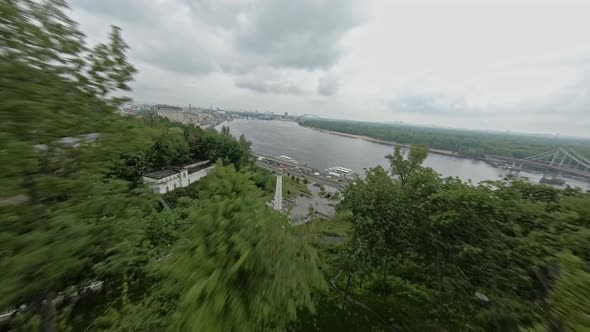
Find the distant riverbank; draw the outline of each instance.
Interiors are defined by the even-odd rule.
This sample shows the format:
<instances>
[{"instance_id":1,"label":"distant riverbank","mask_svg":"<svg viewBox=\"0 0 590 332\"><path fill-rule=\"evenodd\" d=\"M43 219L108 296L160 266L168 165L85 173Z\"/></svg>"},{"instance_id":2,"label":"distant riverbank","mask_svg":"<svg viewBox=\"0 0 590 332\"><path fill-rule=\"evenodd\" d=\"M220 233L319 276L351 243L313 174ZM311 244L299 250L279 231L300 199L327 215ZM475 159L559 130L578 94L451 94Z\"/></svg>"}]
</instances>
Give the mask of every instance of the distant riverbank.
<instances>
[{"instance_id":1,"label":"distant riverbank","mask_svg":"<svg viewBox=\"0 0 590 332\"><path fill-rule=\"evenodd\" d=\"M229 126L231 134L237 137L244 134L246 138L252 142L252 150L257 153L268 156L286 155L298 161L300 166L306 166L321 170L336 166L349 168L360 175L365 175L365 170L379 165L385 169L389 169L390 165L385 156L391 154L394 143L371 138L357 137L353 135L316 130L290 121L270 121L235 119L234 121L221 123L218 128L222 125ZM496 180L502 178L508 174L506 170L493 167L484 162L455 155L448 150L444 153L430 153L424 162L424 166L431 168L444 176L458 177L464 181L470 180L474 183L489 180ZM521 171L520 175L537 184L543 174ZM567 184L590 190L589 184L566 178Z\"/></svg>"},{"instance_id":2,"label":"distant riverbank","mask_svg":"<svg viewBox=\"0 0 590 332\"><path fill-rule=\"evenodd\" d=\"M365 135L361 135L351 134L334 131L326 130L308 126L305 127L318 131L331 134L336 135L352 138L356 138L380 144L388 145L393 146L398 146L406 148L410 148L411 145L399 143L399 142L388 141L371 137ZM446 150L435 149L429 148L429 152L449 156L456 157L460 157L457 152Z\"/></svg>"}]
</instances>

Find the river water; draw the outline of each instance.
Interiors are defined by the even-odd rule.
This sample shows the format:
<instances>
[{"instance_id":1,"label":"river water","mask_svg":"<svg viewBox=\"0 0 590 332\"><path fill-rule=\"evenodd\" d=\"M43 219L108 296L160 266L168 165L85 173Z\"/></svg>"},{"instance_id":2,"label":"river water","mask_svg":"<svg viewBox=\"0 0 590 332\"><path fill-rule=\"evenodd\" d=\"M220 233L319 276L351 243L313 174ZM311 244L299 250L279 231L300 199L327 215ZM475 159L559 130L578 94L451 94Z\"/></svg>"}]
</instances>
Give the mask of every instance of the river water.
<instances>
[{"instance_id":1,"label":"river water","mask_svg":"<svg viewBox=\"0 0 590 332\"><path fill-rule=\"evenodd\" d=\"M230 132L236 137L244 134L248 140L252 142L252 150L257 153L270 156L286 155L297 160L300 164L322 170L334 166L340 166L352 169L360 175L364 175L364 169L380 165L389 170L388 160L384 156L393 152L393 147L360 139L336 135L300 126L296 122L284 121L252 120L237 119L232 121L220 124L218 128L224 125L230 127ZM433 169L444 176L458 177L465 181L471 180L474 184L486 180L495 180L508 175L507 171L492 167L484 162L430 153L425 161L424 165ZM539 173L520 172L520 176L528 178L532 182L538 183L543 174ZM590 184L584 182L566 179L568 184L590 190Z\"/></svg>"}]
</instances>

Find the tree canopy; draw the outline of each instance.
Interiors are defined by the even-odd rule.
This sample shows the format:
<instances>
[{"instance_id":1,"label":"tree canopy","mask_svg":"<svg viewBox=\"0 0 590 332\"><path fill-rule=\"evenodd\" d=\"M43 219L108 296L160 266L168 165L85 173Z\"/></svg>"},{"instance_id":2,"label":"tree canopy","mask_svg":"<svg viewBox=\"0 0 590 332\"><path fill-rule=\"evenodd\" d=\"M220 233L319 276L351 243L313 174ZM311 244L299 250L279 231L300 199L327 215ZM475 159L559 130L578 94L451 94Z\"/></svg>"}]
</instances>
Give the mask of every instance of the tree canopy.
<instances>
[{"instance_id":1,"label":"tree canopy","mask_svg":"<svg viewBox=\"0 0 590 332\"><path fill-rule=\"evenodd\" d=\"M587 251L580 244L588 237L587 208L590 196L576 189L560 190L510 179L472 185L453 178L443 178L432 170L420 165L425 156L423 148L412 147L405 158L399 148L387 157L391 163L391 176L381 167L368 170L364 179L359 179L345 193L339 209L351 212L352 237L342 249L342 261L346 262L351 251L367 260L355 259L347 269L356 280L364 280L364 285L355 289L358 295L382 298L389 310L425 310L431 324L420 325L416 322L405 322L414 328L444 330L518 330L542 326L575 332L587 324L588 310L579 302L588 282ZM484 295L488 302L479 301L475 293ZM411 312L409 319L424 313ZM406 308L399 308L403 302Z\"/></svg>"},{"instance_id":2,"label":"tree canopy","mask_svg":"<svg viewBox=\"0 0 590 332\"><path fill-rule=\"evenodd\" d=\"M107 43L90 47L68 14L65 0L0 0L0 36L0 226L0 311L16 310L0 329L12 331L292 331L381 329L385 327L419 331L587 331L590 311L586 303L590 293L590 194L571 188L561 190L508 178L475 185L441 175L422 165L428 151L422 146L392 151L389 170L379 167L370 169L341 194L336 219L313 223L322 227L342 227L337 244L302 228L291 227L286 216L267 207L265 200L273 194L275 177L253 164L250 142L243 136L234 139L227 127L219 131L170 122L153 114L127 118L117 113L136 71L127 60L128 47L119 28L113 26ZM142 184L143 173L199 159L212 159L216 168L204 179L161 197ZM541 144L517 145L502 138L487 142L466 134L440 146L455 146L466 155L489 151L508 151L515 156L541 148ZM429 144L430 136L417 129L407 140ZM377 126L371 126L385 140L400 134ZM171 200L172 210L160 201Z\"/></svg>"},{"instance_id":3,"label":"tree canopy","mask_svg":"<svg viewBox=\"0 0 590 332\"><path fill-rule=\"evenodd\" d=\"M59 0L31 1L1 0L0 97L0 172L0 237L3 245L0 254L0 311L18 309L14 319L2 323L10 330L127 330L145 326L147 330L177 329L200 330L204 327L246 326L250 329L279 328L295 318L298 310L313 310L312 289L323 287L314 250L289 231L285 217L266 209L253 179L250 144L243 136L236 140L226 128L223 132L170 122L151 113L138 118L118 115L116 108L129 99L121 93L129 90L136 69L127 60L128 47L122 37L122 30L113 26L107 43L89 47L74 21L66 16L67 4ZM175 211L164 211L154 193L142 183L142 175L147 172L198 159L218 160L217 169L204 184L195 183L199 198L180 197ZM167 309L157 304L166 303L167 295L180 301ZM207 321L194 322L194 309ZM155 315L150 309L170 316Z\"/></svg>"}]
</instances>

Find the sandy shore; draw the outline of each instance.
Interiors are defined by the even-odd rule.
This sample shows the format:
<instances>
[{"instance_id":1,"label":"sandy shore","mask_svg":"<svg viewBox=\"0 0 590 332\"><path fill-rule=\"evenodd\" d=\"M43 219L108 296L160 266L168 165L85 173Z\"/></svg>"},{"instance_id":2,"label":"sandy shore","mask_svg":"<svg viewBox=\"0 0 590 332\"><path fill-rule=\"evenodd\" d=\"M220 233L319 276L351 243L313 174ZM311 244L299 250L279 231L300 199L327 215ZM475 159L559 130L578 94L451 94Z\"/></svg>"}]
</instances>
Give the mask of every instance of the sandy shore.
<instances>
[{"instance_id":1,"label":"sandy shore","mask_svg":"<svg viewBox=\"0 0 590 332\"><path fill-rule=\"evenodd\" d=\"M399 146L404 147L409 149L410 145L396 142L378 139L363 135L358 135L339 132L321 129L312 127L307 127L319 131L335 135L353 138L361 139L375 143L393 146ZM429 149L429 152L444 155L456 157L458 156L456 152L448 150L433 149Z\"/></svg>"}]
</instances>

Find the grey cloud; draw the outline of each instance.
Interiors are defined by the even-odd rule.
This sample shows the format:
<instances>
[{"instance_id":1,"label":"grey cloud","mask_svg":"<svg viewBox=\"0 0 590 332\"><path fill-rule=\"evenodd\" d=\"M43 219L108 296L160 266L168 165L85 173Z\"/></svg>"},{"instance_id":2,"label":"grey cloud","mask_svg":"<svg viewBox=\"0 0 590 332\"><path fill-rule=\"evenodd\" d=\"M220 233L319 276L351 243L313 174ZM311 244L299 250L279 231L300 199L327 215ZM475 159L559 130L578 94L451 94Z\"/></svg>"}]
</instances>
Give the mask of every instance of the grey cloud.
<instances>
[{"instance_id":1,"label":"grey cloud","mask_svg":"<svg viewBox=\"0 0 590 332\"><path fill-rule=\"evenodd\" d=\"M492 114L506 116L512 116L516 114L520 117L525 116L532 116L547 117L560 116L565 119L580 119L587 118L590 113L590 66L580 66L577 78L570 84L545 96L526 99L513 104L503 104L473 107L469 106L462 98L438 94L408 94L385 101L386 108L394 112L399 112L435 116L439 115L480 116L484 114Z\"/></svg>"},{"instance_id":2,"label":"grey cloud","mask_svg":"<svg viewBox=\"0 0 590 332\"><path fill-rule=\"evenodd\" d=\"M124 36L132 47L132 56L155 66L169 71L200 75L216 71L221 71L240 74L254 71L261 67L301 69L306 70L326 69L335 64L343 53L339 43L345 33L362 22L362 17L358 13L356 2L352 0L300 0L296 1L282 0L261 0L250 2L223 0L194 1L184 0L151 1L129 0L78 0L71 3L74 10L81 9L103 21L119 25L124 29Z\"/></svg>"},{"instance_id":3,"label":"grey cloud","mask_svg":"<svg viewBox=\"0 0 590 332\"><path fill-rule=\"evenodd\" d=\"M342 53L339 41L348 30L361 23L362 18L352 0L325 0L321 1L309 0L292 1L288 0L276 1L265 1L259 6L255 6L256 10L248 13L236 38L236 43L239 50L248 52L265 58L266 64L271 66L310 69L327 69L337 61Z\"/></svg>"},{"instance_id":4,"label":"grey cloud","mask_svg":"<svg viewBox=\"0 0 590 332\"><path fill-rule=\"evenodd\" d=\"M223 40L217 42L212 38L213 34L206 30L201 30L199 19L194 21L187 15L190 11L183 1L176 0L148 2L137 0L118 1L114 0L104 0L100 1L88 0L80 0L73 3L74 10L82 9L96 21L118 25L123 28L123 36L131 48L130 54L132 61L141 61L161 69L177 73L196 74L209 74L218 68L215 59L223 58L219 50L228 47L223 45ZM203 33L195 33L191 31L203 31Z\"/></svg>"},{"instance_id":5,"label":"grey cloud","mask_svg":"<svg viewBox=\"0 0 590 332\"><path fill-rule=\"evenodd\" d=\"M334 95L338 91L339 85L339 80L334 77L329 76L325 76L319 79L317 90L318 94L325 96L330 96Z\"/></svg>"},{"instance_id":6,"label":"grey cloud","mask_svg":"<svg viewBox=\"0 0 590 332\"><path fill-rule=\"evenodd\" d=\"M527 100L515 106L514 109L528 109L540 114L545 114L571 116L586 116L590 115L590 67L580 71L579 76L576 81L550 95L532 100Z\"/></svg>"},{"instance_id":7,"label":"grey cloud","mask_svg":"<svg viewBox=\"0 0 590 332\"><path fill-rule=\"evenodd\" d=\"M258 81L247 79L240 79L235 81L235 86L240 88L245 89L259 93L268 94L284 94L301 95L305 93L304 89L298 86L293 83L276 81L275 82L263 81Z\"/></svg>"},{"instance_id":8,"label":"grey cloud","mask_svg":"<svg viewBox=\"0 0 590 332\"><path fill-rule=\"evenodd\" d=\"M137 52L135 53L137 58L165 70L177 73L206 74L214 71L218 67L210 56L201 56L204 54L186 54L188 48L178 43L169 43L171 44L152 45L154 46L142 45L136 48Z\"/></svg>"},{"instance_id":9,"label":"grey cloud","mask_svg":"<svg viewBox=\"0 0 590 332\"><path fill-rule=\"evenodd\" d=\"M447 96L432 94L410 94L387 101L387 107L393 111L420 114L449 114L466 113L468 109L464 100Z\"/></svg>"},{"instance_id":10,"label":"grey cloud","mask_svg":"<svg viewBox=\"0 0 590 332\"><path fill-rule=\"evenodd\" d=\"M162 3L158 3L156 2L148 4L144 1L140 0L129 0L125 1L107 0L100 1L90 0L77 0L72 1L71 6L74 10L78 9L82 9L93 15L109 17L117 20L121 22L148 24L154 20L162 10L164 7Z\"/></svg>"}]
</instances>

